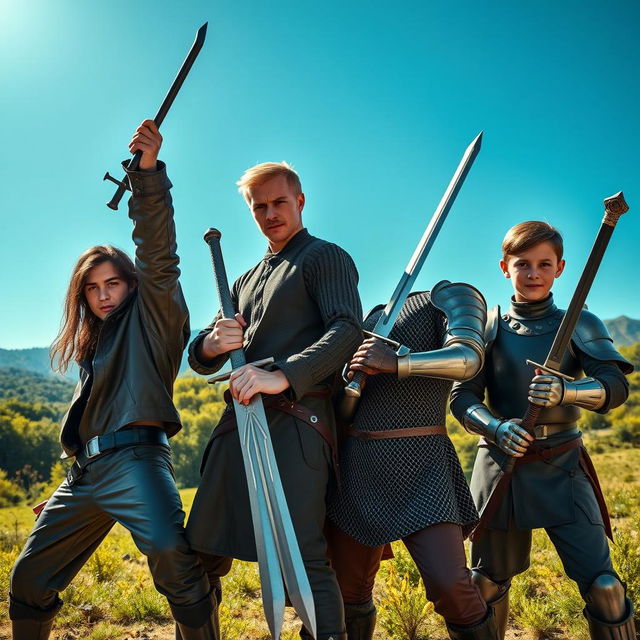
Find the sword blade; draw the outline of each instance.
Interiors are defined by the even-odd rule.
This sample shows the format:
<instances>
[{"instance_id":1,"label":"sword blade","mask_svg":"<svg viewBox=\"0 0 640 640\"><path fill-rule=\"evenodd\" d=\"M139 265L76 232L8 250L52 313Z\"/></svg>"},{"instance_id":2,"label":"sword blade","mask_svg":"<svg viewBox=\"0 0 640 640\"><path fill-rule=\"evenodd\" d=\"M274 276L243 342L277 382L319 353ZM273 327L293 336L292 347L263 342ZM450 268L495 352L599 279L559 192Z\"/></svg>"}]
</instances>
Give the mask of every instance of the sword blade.
<instances>
[{"instance_id":1,"label":"sword blade","mask_svg":"<svg viewBox=\"0 0 640 640\"><path fill-rule=\"evenodd\" d=\"M550 370L558 371L570 342L585 302L596 275L618 219L629 209L621 192L605 200L605 215L580 278L543 366Z\"/></svg>"},{"instance_id":2,"label":"sword blade","mask_svg":"<svg viewBox=\"0 0 640 640\"><path fill-rule=\"evenodd\" d=\"M284 614L284 599L283 578L291 603L307 629L316 638L315 610L312 592L300 552L279 473L261 397L257 395L247 407L234 401L239 430L241 415L244 428L240 434L243 445L243 459L246 451L245 471L248 467L247 478L251 478L249 489L250 496L255 495L256 513L252 504L252 517L263 586L263 602L267 619L273 638L279 638ZM272 569L275 558L277 571Z\"/></svg>"},{"instance_id":3,"label":"sword blade","mask_svg":"<svg viewBox=\"0 0 640 640\"><path fill-rule=\"evenodd\" d=\"M446 190L403 273L401 278L388 303L377 321L373 332L384 337L388 336L407 297L432 247L473 163L481 148L482 132L480 132L467 148Z\"/></svg>"},{"instance_id":4,"label":"sword blade","mask_svg":"<svg viewBox=\"0 0 640 640\"><path fill-rule=\"evenodd\" d=\"M205 22L198 30L195 37L194 42L180 68L161 105L154 119L155 124L159 127L164 119L187 76L205 42L208 22Z\"/></svg>"}]
</instances>

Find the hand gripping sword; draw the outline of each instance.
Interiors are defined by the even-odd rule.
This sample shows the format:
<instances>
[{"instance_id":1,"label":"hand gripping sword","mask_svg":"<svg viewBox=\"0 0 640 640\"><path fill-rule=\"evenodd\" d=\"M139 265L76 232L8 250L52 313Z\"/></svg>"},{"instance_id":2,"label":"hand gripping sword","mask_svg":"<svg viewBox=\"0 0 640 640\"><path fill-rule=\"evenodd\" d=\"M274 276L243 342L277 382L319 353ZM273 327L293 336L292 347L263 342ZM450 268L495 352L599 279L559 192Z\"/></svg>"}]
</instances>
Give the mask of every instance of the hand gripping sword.
<instances>
[{"instance_id":1,"label":"hand gripping sword","mask_svg":"<svg viewBox=\"0 0 640 640\"><path fill-rule=\"evenodd\" d=\"M153 120L159 128L164 119L187 76L205 41L207 28L208 23L204 23L198 30L193 44ZM106 205L113 210L118 210L118 205L126 190L131 190L127 175L120 181L114 178L107 172L102 180L109 180L115 183L118 187L111 200ZM142 153L139 149L129 161L127 168L133 171L138 169Z\"/></svg>"},{"instance_id":2,"label":"hand gripping sword","mask_svg":"<svg viewBox=\"0 0 640 640\"><path fill-rule=\"evenodd\" d=\"M373 330L367 334L386 341L393 327L397 317L429 253L473 163L481 148L482 132L480 132L467 148L445 192L395 289L388 303L381 314ZM366 378L366 374L358 371L354 375L351 381L345 388L345 394L341 407L341 412L346 418L354 413L357 402L361 394L361 387Z\"/></svg>"},{"instance_id":3,"label":"hand gripping sword","mask_svg":"<svg viewBox=\"0 0 640 640\"><path fill-rule=\"evenodd\" d=\"M233 400L247 481L262 591L263 606L272 638L279 640L284 616L285 598L283 579L292 605L312 637L316 638L316 625L314 601L286 501L271 440L261 395L256 393L247 407ZM229 288L220 242L221 234L219 230L209 228L203 237L210 249L217 290L224 318L234 318L235 312ZM231 351L229 355L234 370L246 364L244 350L240 348Z\"/></svg>"},{"instance_id":4,"label":"hand gripping sword","mask_svg":"<svg viewBox=\"0 0 640 640\"><path fill-rule=\"evenodd\" d=\"M614 229L620 217L629 210L623 194L620 192L604 200L605 214L592 249L570 303L557 332L550 350L543 364L535 363L527 359L527 363L552 375L571 381L573 379L560 371L560 366L571 339L587 297ZM537 419L543 407L529 403L521 424L529 433L533 434ZM512 473L517 459L511 456L504 467L504 474Z\"/></svg>"}]
</instances>

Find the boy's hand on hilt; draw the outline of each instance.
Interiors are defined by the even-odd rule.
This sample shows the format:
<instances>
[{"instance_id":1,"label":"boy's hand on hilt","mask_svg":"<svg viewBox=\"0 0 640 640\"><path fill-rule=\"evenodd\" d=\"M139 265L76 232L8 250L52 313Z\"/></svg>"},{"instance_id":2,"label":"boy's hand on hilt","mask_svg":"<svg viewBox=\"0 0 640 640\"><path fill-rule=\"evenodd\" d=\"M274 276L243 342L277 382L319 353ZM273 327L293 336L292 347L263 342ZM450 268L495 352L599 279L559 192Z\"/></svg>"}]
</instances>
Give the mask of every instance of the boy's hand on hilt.
<instances>
[{"instance_id":1,"label":"boy's hand on hilt","mask_svg":"<svg viewBox=\"0 0 640 640\"><path fill-rule=\"evenodd\" d=\"M494 439L497 446L505 453L513 457L522 457L535 438L519 425L520 419L514 418L501 421L495 432Z\"/></svg>"},{"instance_id":2,"label":"boy's hand on hilt","mask_svg":"<svg viewBox=\"0 0 640 640\"><path fill-rule=\"evenodd\" d=\"M139 150L142 154L139 165L139 169L146 171L155 171L157 168L157 160L163 139L154 121L149 119L142 122L134 134L129 144L129 149L132 154Z\"/></svg>"},{"instance_id":3,"label":"boy's hand on hilt","mask_svg":"<svg viewBox=\"0 0 640 640\"><path fill-rule=\"evenodd\" d=\"M201 343L202 355L206 361L228 352L243 347L244 333L247 324L242 315L237 313L234 319L228 318L222 318L217 321L213 328Z\"/></svg>"},{"instance_id":4,"label":"boy's hand on hilt","mask_svg":"<svg viewBox=\"0 0 640 640\"><path fill-rule=\"evenodd\" d=\"M529 386L528 399L530 403L545 408L555 407L561 404L564 394L564 385L562 380L556 376L545 374L535 376Z\"/></svg>"}]
</instances>

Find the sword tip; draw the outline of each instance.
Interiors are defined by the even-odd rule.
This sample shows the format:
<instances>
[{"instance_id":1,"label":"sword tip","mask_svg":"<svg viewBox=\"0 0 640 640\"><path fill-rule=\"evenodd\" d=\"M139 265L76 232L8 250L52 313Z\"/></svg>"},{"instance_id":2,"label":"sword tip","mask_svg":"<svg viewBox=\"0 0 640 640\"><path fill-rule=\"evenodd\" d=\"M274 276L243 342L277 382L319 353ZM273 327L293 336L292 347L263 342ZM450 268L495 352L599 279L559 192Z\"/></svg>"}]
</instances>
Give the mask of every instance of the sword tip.
<instances>
[{"instance_id":1,"label":"sword tip","mask_svg":"<svg viewBox=\"0 0 640 640\"><path fill-rule=\"evenodd\" d=\"M206 36L207 29L208 25L208 21L207 20L198 30L196 36L196 40L199 41L203 42Z\"/></svg>"}]
</instances>

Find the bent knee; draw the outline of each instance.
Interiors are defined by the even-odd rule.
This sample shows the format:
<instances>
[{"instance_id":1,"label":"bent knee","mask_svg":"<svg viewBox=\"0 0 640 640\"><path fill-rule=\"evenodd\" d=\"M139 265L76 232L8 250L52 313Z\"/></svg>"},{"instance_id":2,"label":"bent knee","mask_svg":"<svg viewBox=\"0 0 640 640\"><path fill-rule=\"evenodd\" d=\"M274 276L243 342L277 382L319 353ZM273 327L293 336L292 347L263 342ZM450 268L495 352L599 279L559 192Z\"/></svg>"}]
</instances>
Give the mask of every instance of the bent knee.
<instances>
[{"instance_id":1,"label":"bent knee","mask_svg":"<svg viewBox=\"0 0 640 640\"><path fill-rule=\"evenodd\" d=\"M10 593L15 600L30 607L46 609L56 601L57 592L49 588L46 578L41 571L43 565L29 557L20 556L12 569L10 576Z\"/></svg>"},{"instance_id":2,"label":"bent knee","mask_svg":"<svg viewBox=\"0 0 640 640\"><path fill-rule=\"evenodd\" d=\"M602 573L595 578L584 596L585 602L589 611L596 619L607 622L616 622L624 617L626 614L627 607L625 586L615 574L611 573Z\"/></svg>"}]
</instances>

